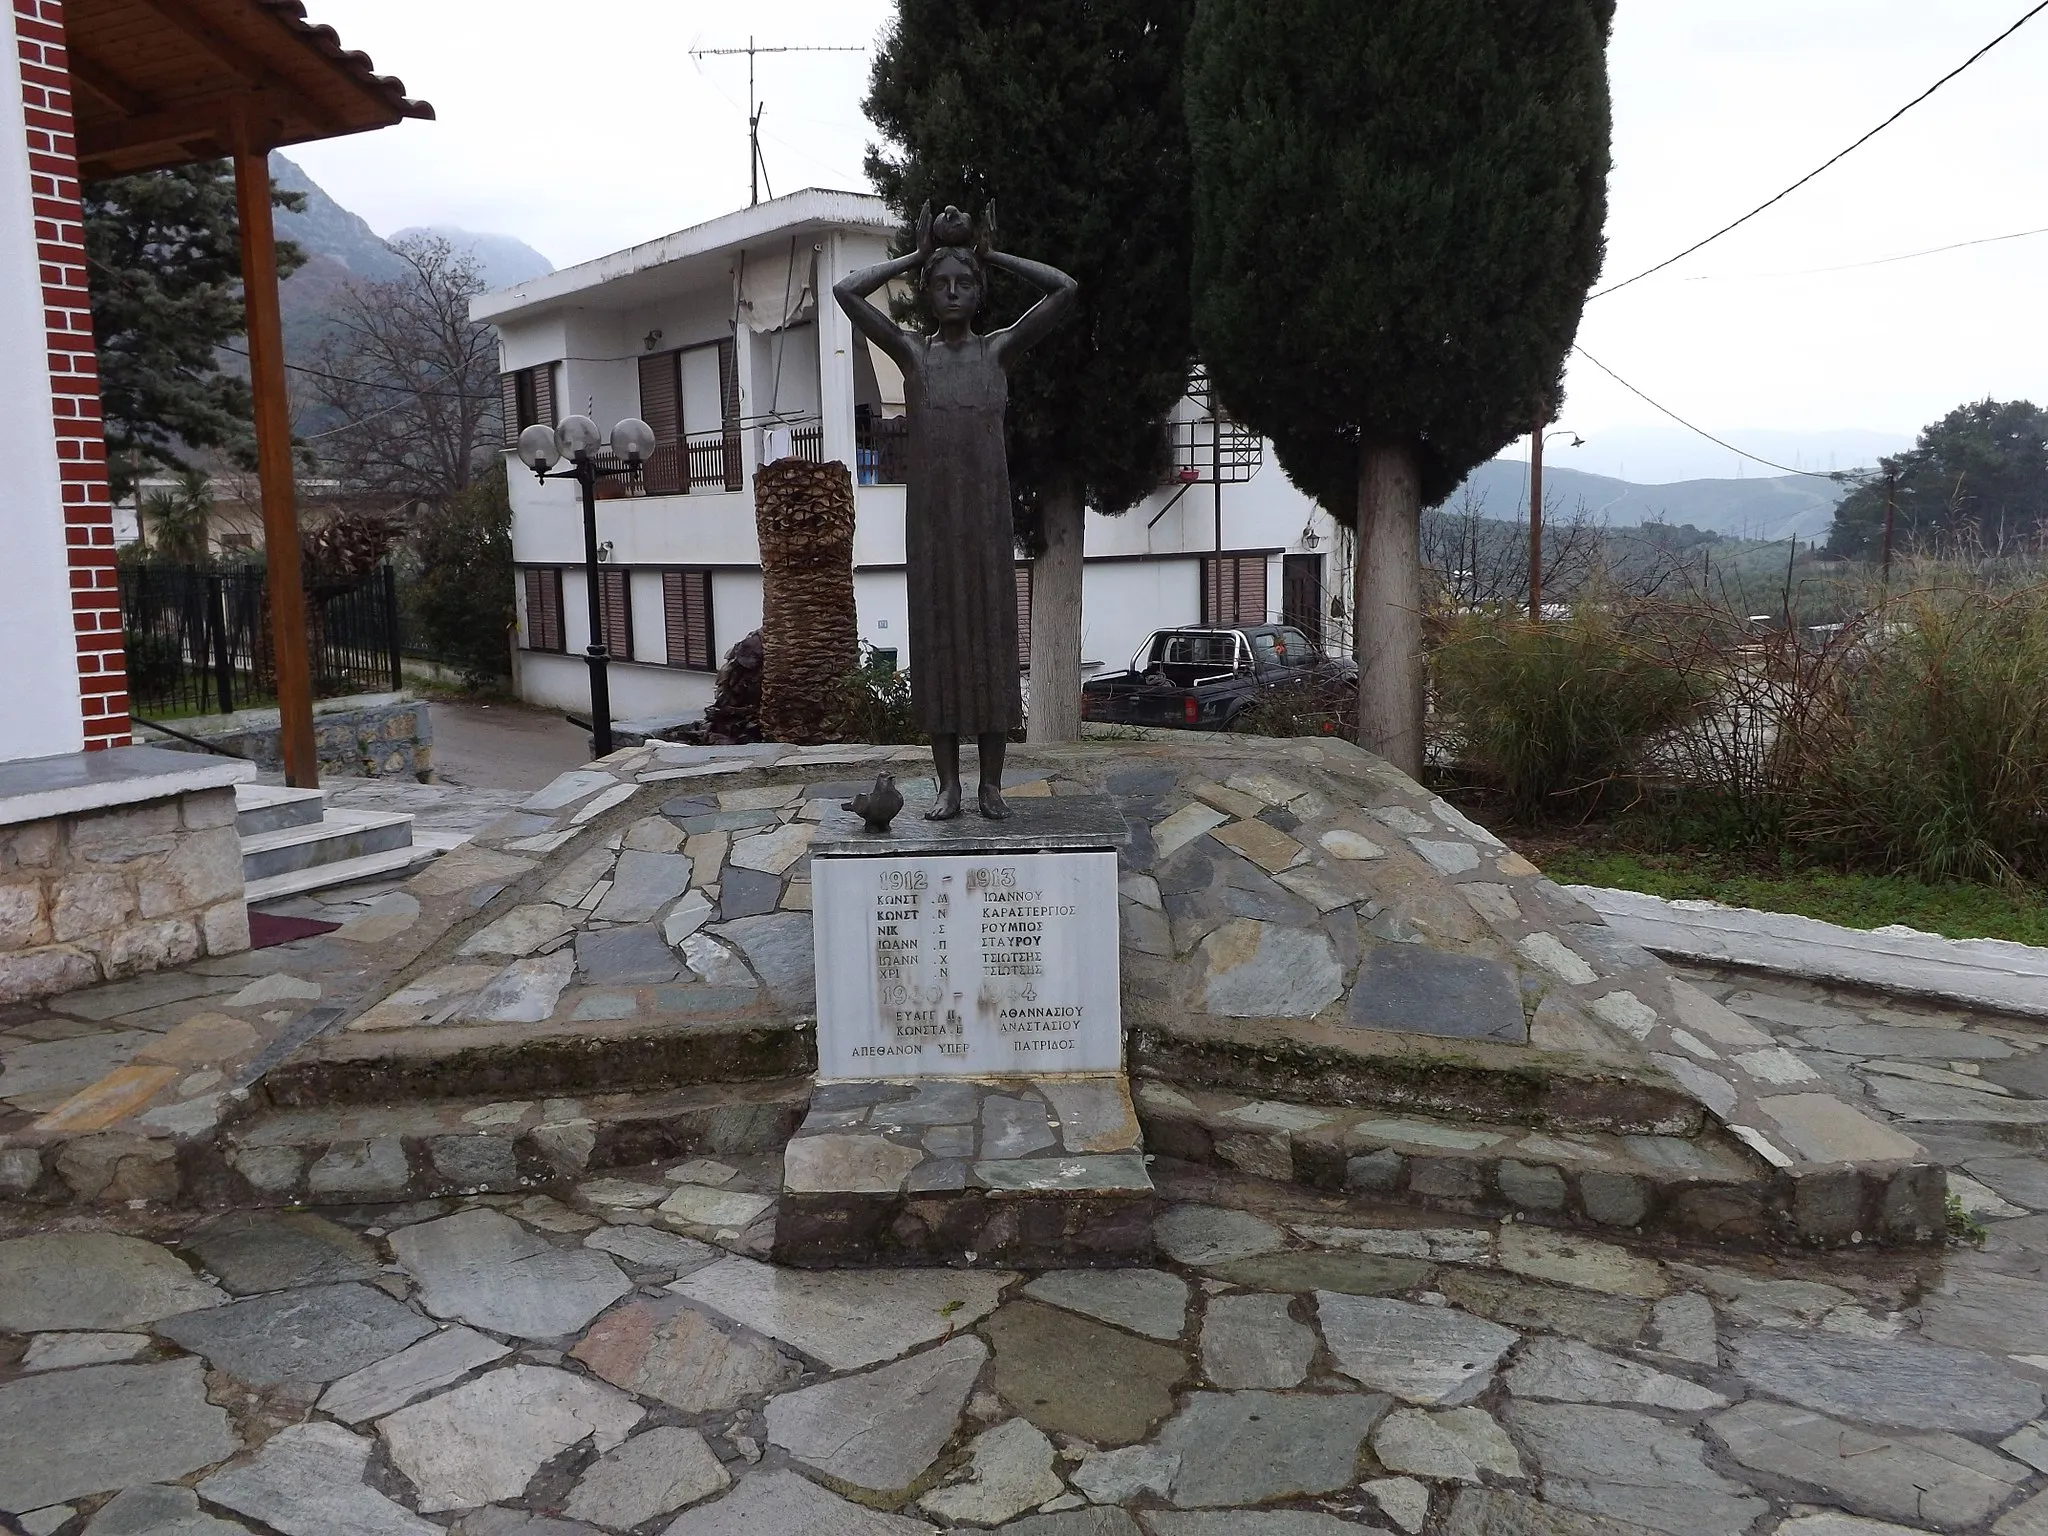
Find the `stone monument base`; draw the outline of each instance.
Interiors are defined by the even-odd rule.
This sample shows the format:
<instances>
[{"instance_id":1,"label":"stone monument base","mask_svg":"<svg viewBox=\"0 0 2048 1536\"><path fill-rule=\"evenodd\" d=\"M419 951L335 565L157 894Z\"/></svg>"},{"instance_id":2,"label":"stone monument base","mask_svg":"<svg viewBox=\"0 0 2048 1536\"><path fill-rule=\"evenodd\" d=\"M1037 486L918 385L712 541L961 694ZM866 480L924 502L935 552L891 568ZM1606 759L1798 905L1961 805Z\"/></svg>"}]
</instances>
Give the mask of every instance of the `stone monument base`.
<instances>
[{"instance_id":1,"label":"stone monument base","mask_svg":"<svg viewBox=\"0 0 2048 1536\"><path fill-rule=\"evenodd\" d=\"M837 1082L817 1085L807 1118L787 1147L774 1257L780 1263L808 1267L935 1264L1044 1268L1148 1263L1157 1198L1146 1165L1128 1085L1120 1074L1096 1076Z\"/></svg>"}]
</instances>

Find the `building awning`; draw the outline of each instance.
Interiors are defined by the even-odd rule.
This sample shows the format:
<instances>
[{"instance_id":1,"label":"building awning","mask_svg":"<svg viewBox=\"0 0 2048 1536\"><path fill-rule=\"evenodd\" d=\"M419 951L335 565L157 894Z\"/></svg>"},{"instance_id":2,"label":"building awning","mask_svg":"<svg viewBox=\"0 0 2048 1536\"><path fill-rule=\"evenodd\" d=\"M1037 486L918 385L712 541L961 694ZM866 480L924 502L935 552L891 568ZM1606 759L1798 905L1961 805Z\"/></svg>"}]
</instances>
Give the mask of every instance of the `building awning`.
<instances>
[{"instance_id":1,"label":"building awning","mask_svg":"<svg viewBox=\"0 0 2048 1536\"><path fill-rule=\"evenodd\" d=\"M309 23L300 0L66 0L65 23L81 179L89 181L231 155L239 141L277 148L389 126L407 118L433 119L431 105L406 97L402 81L377 74L366 55L344 48L333 29Z\"/></svg>"}]
</instances>

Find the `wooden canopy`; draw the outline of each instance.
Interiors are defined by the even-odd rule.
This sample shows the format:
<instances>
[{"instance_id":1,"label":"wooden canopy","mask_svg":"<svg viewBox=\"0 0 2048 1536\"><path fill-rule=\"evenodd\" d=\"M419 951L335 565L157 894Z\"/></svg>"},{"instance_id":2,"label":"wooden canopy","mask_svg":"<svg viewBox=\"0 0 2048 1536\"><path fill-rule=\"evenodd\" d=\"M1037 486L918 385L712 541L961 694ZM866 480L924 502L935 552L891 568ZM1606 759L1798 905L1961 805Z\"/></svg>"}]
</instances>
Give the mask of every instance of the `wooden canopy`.
<instances>
[{"instance_id":1,"label":"wooden canopy","mask_svg":"<svg viewBox=\"0 0 2048 1536\"><path fill-rule=\"evenodd\" d=\"M235 173L241 259L283 758L289 785L317 787L318 773L293 476L291 422L283 352L268 160L272 149L390 126L406 118L433 119L431 105L407 98L401 81L375 73L367 56L344 49L333 30L309 23L300 0L65 0L65 31L80 177L85 182L215 159L231 159Z\"/></svg>"},{"instance_id":2,"label":"wooden canopy","mask_svg":"<svg viewBox=\"0 0 2048 1536\"><path fill-rule=\"evenodd\" d=\"M405 118L433 118L432 106L406 97L402 81L378 75L365 55L345 49L333 29L308 23L300 0L66 0L65 19L81 175L85 181L231 155L254 140L265 150L389 126Z\"/></svg>"}]
</instances>

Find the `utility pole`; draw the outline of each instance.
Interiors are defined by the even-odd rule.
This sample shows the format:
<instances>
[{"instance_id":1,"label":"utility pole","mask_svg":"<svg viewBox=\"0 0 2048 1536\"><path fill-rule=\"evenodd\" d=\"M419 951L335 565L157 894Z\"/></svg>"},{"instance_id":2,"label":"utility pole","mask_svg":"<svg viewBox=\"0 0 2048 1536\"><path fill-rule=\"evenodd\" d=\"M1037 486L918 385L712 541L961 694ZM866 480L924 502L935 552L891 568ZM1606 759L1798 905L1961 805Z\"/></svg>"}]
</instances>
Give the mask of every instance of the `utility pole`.
<instances>
[{"instance_id":1,"label":"utility pole","mask_svg":"<svg viewBox=\"0 0 2048 1536\"><path fill-rule=\"evenodd\" d=\"M751 35L745 48L694 48L688 51L692 58L745 55L748 61L748 105L750 160L750 207L759 204L762 184L766 178L764 161L760 145L760 124L766 103L756 103L755 58L757 54L774 54L836 52L867 52L865 46L792 46L758 47Z\"/></svg>"},{"instance_id":2,"label":"utility pole","mask_svg":"<svg viewBox=\"0 0 2048 1536\"><path fill-rule=\"evenodd\" d=\"M1532 435L1530 467L1529 586L1529 618L1532 624L1541 621L1542 549L1542 506L1543 452L1547 413L1539 413Z\"/></svg>"},{"instance_id":3,"label":"utility pole","mask_svg":"<svg viewBox=\"0 0 2048 1536\"><path fill-rule=\"evenodd\" d=\"M1881 551L1881 581L1888 588L1892 557L1895 511L1896 470L1888 468L1886 472L1886 498Z\"/></svg>"}]
</instances>

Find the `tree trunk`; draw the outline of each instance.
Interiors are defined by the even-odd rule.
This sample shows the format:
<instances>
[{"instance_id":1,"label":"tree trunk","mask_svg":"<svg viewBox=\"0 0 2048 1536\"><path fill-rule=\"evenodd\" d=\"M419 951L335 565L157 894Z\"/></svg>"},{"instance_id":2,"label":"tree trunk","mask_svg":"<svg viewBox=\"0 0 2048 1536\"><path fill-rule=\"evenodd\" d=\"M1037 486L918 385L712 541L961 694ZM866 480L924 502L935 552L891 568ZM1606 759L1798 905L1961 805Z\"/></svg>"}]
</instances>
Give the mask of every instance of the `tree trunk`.
<instances>
[{"instance_id":1,"label":"tree trunk","mask_svg":"<svg viewBox=\"0 0 2048 1536\"><path fill-rule=\"evenodd\" d=\"M1359 670L1359 743L1411 777L1420 778L1423 761L1423 716L1422 591L1420 561L1420 483L1414 451L1408 444L1376 443L1361 448L1358 506L1358 544L1354 580L1354 629Z\"/></svg>"},{"instance_id":2,"label":"tree trunk","mask_svg":"<svg viewBox=\"0 0 2048 1536\"><path fill-rule=\"evenodd\" d=\"M836 461L818 464L787 457L758 469L755 481L756 515L763 576L763 663L760 674L760 723L763 740L798 743L821 742L837 695L858 664L858 634L852 572L855 501L848 468Z\"/></svg>"},{"instance_id":3,"label":"tree trunk","mask_svg":"<svg viewBox=\"0 0 2048 1536\"><path fill-rule=\"evenodd\" d=\"M1080 493L1070 486L1059 486L1047 492L1041 509L1044 550L1032 564L1030 689L1027 740L1033 743L1067 742L1079 739L1085 507Z\"/></svg>"}]
</instances>

